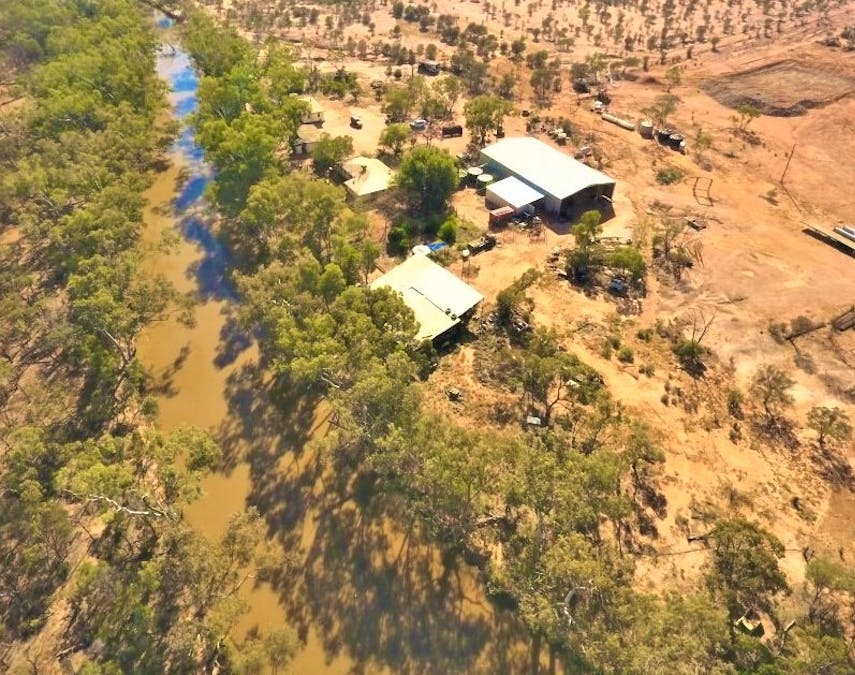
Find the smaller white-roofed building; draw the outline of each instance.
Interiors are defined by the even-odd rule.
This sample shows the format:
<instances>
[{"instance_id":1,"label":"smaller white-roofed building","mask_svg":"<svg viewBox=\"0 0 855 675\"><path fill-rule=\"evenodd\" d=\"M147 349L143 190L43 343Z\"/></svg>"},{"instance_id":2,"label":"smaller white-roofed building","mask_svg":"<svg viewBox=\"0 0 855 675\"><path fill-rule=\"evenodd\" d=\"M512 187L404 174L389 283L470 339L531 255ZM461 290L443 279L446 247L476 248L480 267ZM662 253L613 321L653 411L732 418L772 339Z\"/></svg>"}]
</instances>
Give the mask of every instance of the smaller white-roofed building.
<instances>
[{"instance_id":1,"label":"smaller white-roofed building","mask_svg":"<svg viewBox=\"0 0 855 675\"><path fill-rule=\"evenodd\" d=\"M506 206L513 208L517 214L527 206L535 204L544 198L544 194L540 192L513 176L509 176L486 187L486 202L492 208Z\"/></svg>"},{"instance_id":2,"label":"smaller white-roofed building","mask_svg":"<svg viewBox=\"0 0 855 675\"><path fill-rule=\"evenodd\" d=\"M502 177L513 176L544 195L544 207L547 212L563 216L589 208L598 208L603 201L610 202L617 182L605 174L579 161L559 150L533 137L525 136L505 138L481 150L481 162L485 170Z\"/></svg>"},{"instance_id":3,"label":"smaller white-roofed building","mask_svg":"<svg viewBox=\"0 0 855 675\"><path fill-rule=\"evenodd\" d=\"M299 99L308 105L309 110L304 115L301 121L304 124L322 124L324 121L324 110L320 103L312 96L304 95L306 96L298 96Z\"/></svg>"},{"instance_id":4,"label":"smaller white-roofed building","mask_svg":"<svg viewBox=\"0 0 855 675\"><path fill-rule=\"evenodd\" d=\"M342 170L350 177L344 183L349 195L354 198L367 197L387 190L392 182L393 174L392 170L379 159L359 156L344 162L341 166Z\"/></svg>"},{"instance_id":5,"label":"smaller white-roofed building","mask_svg":"<svg viewBox=\"0 0 855 675\"><path fill-rule=\"evenodd\" d=\"M399 292L402 296L404 301L412 310L419 325L417 340L436 340L460 324L484 298L481 294L449 271L433 261L427 255L413 255L369 284L372 289L387 287Z\"/></svg>"},{"instance_id":6,"label":"smaller white-roofed building","mask_svg":"<svg viewBox=\"0 0 855 675\"><path fill-rule=\"evenodd\" d=\"M307 156L317 144L322 137L324 132L314 124L303 124L298 128L297 135L293 142L293 154L296 156Z\"/></svg>"}]
</instances>

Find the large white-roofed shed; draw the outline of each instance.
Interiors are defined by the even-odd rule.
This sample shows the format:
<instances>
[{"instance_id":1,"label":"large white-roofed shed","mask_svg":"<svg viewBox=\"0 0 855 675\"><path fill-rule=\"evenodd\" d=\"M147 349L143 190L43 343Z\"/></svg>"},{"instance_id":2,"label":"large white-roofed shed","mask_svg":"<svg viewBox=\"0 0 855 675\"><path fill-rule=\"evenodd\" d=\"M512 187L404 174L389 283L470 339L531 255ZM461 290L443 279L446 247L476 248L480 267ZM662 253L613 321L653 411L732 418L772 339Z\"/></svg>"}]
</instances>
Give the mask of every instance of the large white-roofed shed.
<instances>
[{"instance_id":1,"label":"large white-roofed shed","mask_svg":"<svg viewBox=\"0 0 855 675\"><path fill-rule=\"evenodd\" d=\"M513 208L516 213L520 212L527 206L537 204L545 195L512 175L488 186L486 190L486 203L492 208L506 206Z\"/></svg>"},{"instance_id":2,"label":"large white-roofed shed","mask_svg":"<svg viewBox=\"0 0 855 675\"><path fill-rule=\"evenodd\" d=\"M419 325L418 340L436 340L461 323L484 298L480 293L446 269L434 262L427 255L414 255L371 282L370 288L388 287L400 293L404 301L412 310Z\"/></svg>"},{"instance_id":3,"label":"large white-roofed shed","mask_svg":"<svg viewBox=\"0 0 855 675\"><path fill-rule=\"evenodd\" d=\"M504 177L513 176L544 195L544 207L547 212L559 215L566 215L583 208L598 208L602 201L611 202L616 184L615 180L536 138L526 136L505 138L481 150L481 162L490 173Z\"/></svg>"}]
</instances>

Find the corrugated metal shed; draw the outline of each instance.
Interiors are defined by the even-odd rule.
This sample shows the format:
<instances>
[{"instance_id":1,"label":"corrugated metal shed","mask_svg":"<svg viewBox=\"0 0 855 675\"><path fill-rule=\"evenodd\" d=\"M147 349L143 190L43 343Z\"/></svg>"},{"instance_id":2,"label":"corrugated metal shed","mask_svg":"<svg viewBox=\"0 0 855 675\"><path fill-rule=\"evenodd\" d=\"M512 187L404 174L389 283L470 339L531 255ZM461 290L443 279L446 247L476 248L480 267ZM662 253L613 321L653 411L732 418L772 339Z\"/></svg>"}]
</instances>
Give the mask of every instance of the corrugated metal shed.
<instances>
[{"instance_id":1,"label":"corrugated metal shed","mask_svg":"<svg viewBox=\"0 0 855 675\"><path fill-rule=\"evenodd\" d=\"M535 138L526 136L505 138L481 150L482 160L500 167L506 172L516 176L546 195L558 200L564 200L594 185L614 185L616 181L603 173L576 160L557 149Z\"/></svg>"}]
</instances>

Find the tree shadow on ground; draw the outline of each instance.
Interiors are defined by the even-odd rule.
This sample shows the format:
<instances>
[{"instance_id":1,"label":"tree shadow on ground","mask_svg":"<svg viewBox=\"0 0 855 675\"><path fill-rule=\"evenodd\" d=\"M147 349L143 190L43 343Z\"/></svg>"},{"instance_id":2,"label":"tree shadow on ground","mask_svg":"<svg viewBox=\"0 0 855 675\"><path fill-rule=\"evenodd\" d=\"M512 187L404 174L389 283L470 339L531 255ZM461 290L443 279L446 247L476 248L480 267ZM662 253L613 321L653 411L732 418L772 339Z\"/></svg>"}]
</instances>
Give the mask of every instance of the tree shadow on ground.
<instances>
[{"instance_id":1,"label":"tree shadow on ground","mask_svg":"<svg viewBox=\"0 0 855 675\"><path fill-rule=\"evenodd\" d=\"M399 496L381 491L374 477L353 464L344 451L321 451L328 435L330 407L315 400L288 399L256 365L238 370L227 385L232 414L221 430L225 451L231 465L243 460L250 464L251 489L247 501L265 516L270 535L288 555L296 555L300 563L277 571L268 581L278 595L287 618L304 640L312 628L329 660L341 656L352 660L351 673L371 673L385 668L395 673L514 673L527 671L527 640L513 612L497 610L487 599L476 571L451 554L444 555L425 537Z\"/></svg>"},{"instance_id":2,"label":"tree shadow on ground","mask_svg":"<svg viewBox=\"0 0 855 675\"><path fill-rule=\"evenodd\" d=\"M771 444L777 446L782 447L790 451L798 450L800 443L795 431L796 427L794 421L779 415L773 417L761 416L755 417L751 422L752 430L754 434L764 439Z\"/></svg>"},{"instance_id":3,"label":"tree shadow on ground","mask_svg":"<svg viewBox=\"0 0 855 675\"><path fill-rule=\"evenodd\" d=\"M817 444L813 446L810 457L818 471L819 475L826 481L836 487L855 491L855 476L851 465L843 453L832 447L822 447Z\"/></svg>"}]
</instances>

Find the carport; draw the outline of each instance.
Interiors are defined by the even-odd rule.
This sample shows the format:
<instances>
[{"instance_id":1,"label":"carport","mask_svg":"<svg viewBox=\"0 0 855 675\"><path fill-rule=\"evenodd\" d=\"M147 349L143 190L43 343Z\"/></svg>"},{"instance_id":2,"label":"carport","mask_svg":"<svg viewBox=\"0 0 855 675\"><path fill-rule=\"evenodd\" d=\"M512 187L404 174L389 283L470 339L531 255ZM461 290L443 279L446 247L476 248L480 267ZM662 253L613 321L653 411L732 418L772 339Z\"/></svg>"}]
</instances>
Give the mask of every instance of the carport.
<instances>
[{"instance_id":1,"label":"carport","mask_svg":"<svg viewBox=\"0 0 855 675\"><path fill-rule=\"evenodd\" d=\"M486 204L491 208L506 206L513 208L515 213L521 213L528 205L535 205L544 198L544 194L515 177L511 176L489 185L486 189Z\"/></svg>"}]
</instances>

